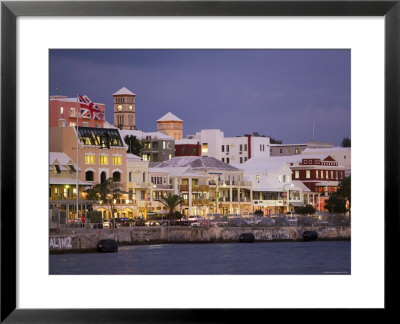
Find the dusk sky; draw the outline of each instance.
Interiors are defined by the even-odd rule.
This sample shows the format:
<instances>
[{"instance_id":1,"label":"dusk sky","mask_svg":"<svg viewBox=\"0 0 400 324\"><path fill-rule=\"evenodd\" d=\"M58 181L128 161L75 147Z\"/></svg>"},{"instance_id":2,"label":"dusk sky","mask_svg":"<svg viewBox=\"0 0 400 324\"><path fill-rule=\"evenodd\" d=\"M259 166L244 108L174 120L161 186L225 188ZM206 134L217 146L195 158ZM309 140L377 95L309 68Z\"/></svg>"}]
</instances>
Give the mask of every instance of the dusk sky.
<instances>
[{"instance_id":1,"label":"dusk sky","mask_svg":"<svg viewBox=\"0 0 400 324\"><path fill-rule=\"evenodd\" d=\"M287 144L303 143L313 139L313 119L315 124L315 140L331 142L339 147L344 137L351 137L350 129L351 123L350 50L50 50L50 78L49 93L76 97L76 93L85 94L93 101L106 104L106 120L113 123L113 93L124 86L136 94L136 128L147 132L156 131L156 121L169 111L183 120L183 132L185 137L203 129L221 129L226 137L257 133L275 138Z\"/></svg>"}]
</instances>

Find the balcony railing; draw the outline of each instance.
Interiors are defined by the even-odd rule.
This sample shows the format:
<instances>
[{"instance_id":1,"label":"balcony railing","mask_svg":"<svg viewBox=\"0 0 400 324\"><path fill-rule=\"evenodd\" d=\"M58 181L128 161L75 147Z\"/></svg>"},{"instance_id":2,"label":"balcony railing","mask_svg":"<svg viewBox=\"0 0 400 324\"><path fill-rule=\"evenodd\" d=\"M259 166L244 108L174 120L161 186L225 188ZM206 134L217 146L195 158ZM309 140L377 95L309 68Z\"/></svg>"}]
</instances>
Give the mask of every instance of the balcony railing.
<instances>
[{"instance_id":1,"label":"balcony railing","mask_svg":"<svg viewBox=\"0 0 400 324\"><path fill-rule=\"evenodd\" d=\"M166 184L153 184L152 187L153 185L153 189L161 189L168 190L172 189L172 185Z\"/></svg>"}]
</instances>

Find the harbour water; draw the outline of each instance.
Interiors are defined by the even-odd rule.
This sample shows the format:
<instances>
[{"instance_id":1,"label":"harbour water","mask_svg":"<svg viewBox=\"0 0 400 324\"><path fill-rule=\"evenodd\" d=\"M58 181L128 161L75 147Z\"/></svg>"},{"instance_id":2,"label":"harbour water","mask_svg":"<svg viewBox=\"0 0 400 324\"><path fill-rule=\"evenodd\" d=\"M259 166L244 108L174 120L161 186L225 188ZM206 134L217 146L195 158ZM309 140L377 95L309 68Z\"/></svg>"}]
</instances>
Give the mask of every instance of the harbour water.
<instances>
[{"instance_id":1,"label":"harbour water","mask_svg":"<svg viewBox=\"0 0 400 324\"><path fill-rule=\"evenodd\" d=\"M179 244L141 245L120 246L118 253L90 253L49 255L49 274L57 274L102 275L106 274L127 275L148 275L152 274L163 275L250 275L345 275L351 274L351 241L314 241L310 242L274 242L252 243L223 243Z\"/></svg>"}]
</instances>

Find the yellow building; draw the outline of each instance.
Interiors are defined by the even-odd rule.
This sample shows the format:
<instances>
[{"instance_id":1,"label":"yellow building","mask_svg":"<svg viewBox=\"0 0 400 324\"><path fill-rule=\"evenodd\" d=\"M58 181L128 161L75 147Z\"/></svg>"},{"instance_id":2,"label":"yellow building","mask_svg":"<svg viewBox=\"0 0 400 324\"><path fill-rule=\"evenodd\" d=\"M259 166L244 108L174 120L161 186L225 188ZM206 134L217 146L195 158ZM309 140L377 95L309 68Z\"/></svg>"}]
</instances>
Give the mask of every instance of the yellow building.
<instances>
[{"instance_id":1,"label":"yellow building","mask_svg":"<svg viewBox=\"0 0 400 324\"><path fill-rule=\"evenodd\" d=\"M182 139L183 133L183 120L182 120L170 112L164 115L164 116L157 120L157 131L161 133L163 133L175 139L175 140L180 139Z\"/></svg>"}]
</instances>

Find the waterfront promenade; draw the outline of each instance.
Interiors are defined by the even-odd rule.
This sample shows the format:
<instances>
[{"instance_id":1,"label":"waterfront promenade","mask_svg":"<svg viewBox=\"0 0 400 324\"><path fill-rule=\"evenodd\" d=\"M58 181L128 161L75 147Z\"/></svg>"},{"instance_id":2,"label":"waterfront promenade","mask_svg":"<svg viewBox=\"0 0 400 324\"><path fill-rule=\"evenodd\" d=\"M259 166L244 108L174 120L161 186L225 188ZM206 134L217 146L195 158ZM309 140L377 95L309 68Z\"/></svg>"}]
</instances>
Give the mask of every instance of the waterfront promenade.
<instances>
[{"instance_id":1,"label":"waterfront promenade","mask_svg":"<svg viewBox=\"0 0 400 324\"><path fill-rule=\"evenodd\" d=\"M351 240L351 230L350 226L318 226L308 227L296 226L274 227L260 227L256 226L246 227L220 227L216 226L208 227L157 226L144 226L142 227L134 227L102 229L90 229L80 228L70 229L60 234L51 234L49 237L49 247L50 253L66 253L92 251L96 249L97 243L100 239L109 238L114 239L121 245L159 244L160 243L219 243L238 242L239 238L242 233L253 233L256 242L281 241L303 241L303 233L306 231L316 231L318 235L318 240Z\"/></svg>"}]
</instances>

